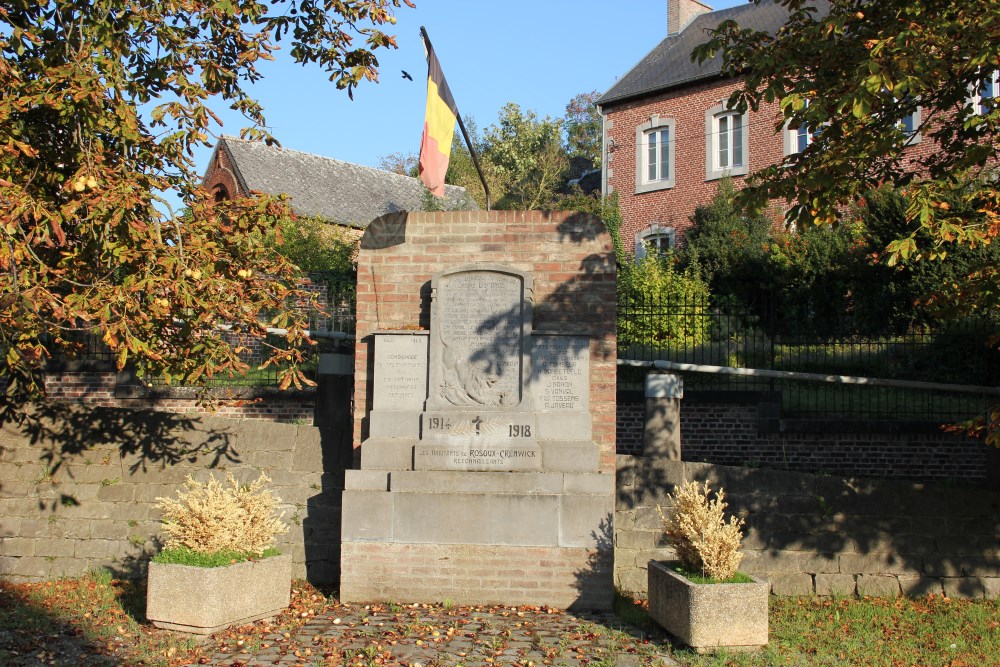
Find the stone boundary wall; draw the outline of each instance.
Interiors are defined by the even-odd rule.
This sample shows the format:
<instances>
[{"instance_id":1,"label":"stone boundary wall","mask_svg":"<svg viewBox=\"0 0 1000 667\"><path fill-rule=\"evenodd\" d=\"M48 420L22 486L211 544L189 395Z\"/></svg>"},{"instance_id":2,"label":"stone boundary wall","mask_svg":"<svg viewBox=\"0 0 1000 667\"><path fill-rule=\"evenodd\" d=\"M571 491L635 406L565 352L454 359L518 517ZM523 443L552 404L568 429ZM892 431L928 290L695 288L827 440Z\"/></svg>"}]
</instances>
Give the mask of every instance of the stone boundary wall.
<instances>
[{"instance_id":1,"label":"stone boundary wall","mask_svg":"<svg viewBox=\"0 0 1000 667\"><path fill-rule=\"evenodd\" d=\"M79 575L93 568L107 568L121 577L144 577L147 559L158 550L159 512L153 505L156 496L174 496L189 474L202 482L213 474L223 480L227 472L244 482L256 480L262 470L272 479L274 492L282 501L289 532L279 538L278 548L294 557L293 576L319 583L336 581L339 575L340 511L343 479L335 443L326 442L318 427L213 417L52 403L41 410L36 426L3 425L0 435L0 576L17 582Z\"/></svg>"},{"instance_id":2,"label":"stone boundary wall","mask_svg":"<svg viewBox=\"0 0 1000 667\"><path fill-rule=\"evenodd\" d=\"M934 424L893 424L889 422L851 422L763 419L757 399L716 401L700 399L695 392L688 392L681 402L682 460L687 461L826 474L929 481L958 481L980 483L990 480L997 474L990 450L980 441L940 431ZM617 421L617 454L639 456L643 454L643 417L646 404L640 392L620 392L618 396Z\"/></svg>"},{"instance_id":3,"label":"stone boundary wall","mask_svg":"<svg viewBox=\"0 0 1000 667\"><path fill-rule=\"evenodd\" d=\"M532 274L533 281L533 329L535 333L567 333L591 337L589 396L592 404L593 440L599 447L601 471L610 472L614 470L615 450L616 347L615 340L616 286L613 246L602 222L592 215L571 212L508 211L467 211L459 212L390 214L376 219L366 228L358 258L354 448L368 437L367 417L372 405L369 375L373 373L372 332L381 330L430 328L431 276L456 266L455 257L470 264L501 265Z\"/></svg>"},{"instance_id":4,"label":"stone boundary wall","mask_svg":"<svg viewBox=\"0 0 1000 667\"><path fill-rule=\"evenodd\" d=\"M663 543L656 507L666 505L666 495L678 484L688 480L708 481L713 488L724 487L730 511L746 519L744 545L745 557L740 569L768 580L775 595L923 595L933 593L972 598L1000 596L1000 491L884 480L842 478L695 463L656 461L619 455L615 527L616 584L622 589L645 595L648 560L673 558L673 552Z\"/></svg>"},{"instance_id":5,"label":"stone boundary wall","mask_svg":"<svg viewBox=\"0 0 1000 667\"><path fill-rule=\"evenodd\" d=\"M149 410L191 415L209 415L240 419L259 419L280 422L313 422L316 392L308 388L301 391L282 391L266 387L236 387L214 390L213 395L220 401L214 406L200 405L194 389L181 387L158 387L153 389L122 383L122 377L114 371L67 371L47 373L45 381L46 394L49 400L71 402L85 405Z\"/></svg>"}]
</instances>

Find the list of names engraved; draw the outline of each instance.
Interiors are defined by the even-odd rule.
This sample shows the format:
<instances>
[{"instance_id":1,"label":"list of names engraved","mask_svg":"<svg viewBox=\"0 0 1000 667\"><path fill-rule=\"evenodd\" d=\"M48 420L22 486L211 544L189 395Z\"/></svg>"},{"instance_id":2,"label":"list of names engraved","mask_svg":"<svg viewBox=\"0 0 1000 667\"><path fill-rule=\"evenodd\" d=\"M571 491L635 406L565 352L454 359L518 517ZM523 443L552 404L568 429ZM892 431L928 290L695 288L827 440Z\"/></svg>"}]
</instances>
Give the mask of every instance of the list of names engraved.
<instances>
[{"instance_id":1,"label":"list of names engraved","mask_svg":"<svg viewBox=\"0 0 1000 667\"><path fill-rule=\"evenodd\" d=\"M572 336L557 336L535 335L532 341L532 393L534 408L540 411L587 411L589 407L589 341L586 337Z\"/></svg>"},{"instance_id":2,"label":"list of names engraved","mask_svg":"<svg viewBox=\"0 0 1000 667\"><path fill-rule=\"evenodd\" d=\"M375 349L373 408L385 410L422 410L426 396L427 376L427 336L419 335L382 335L376 336Z\"/></svg>"}]
</instances>

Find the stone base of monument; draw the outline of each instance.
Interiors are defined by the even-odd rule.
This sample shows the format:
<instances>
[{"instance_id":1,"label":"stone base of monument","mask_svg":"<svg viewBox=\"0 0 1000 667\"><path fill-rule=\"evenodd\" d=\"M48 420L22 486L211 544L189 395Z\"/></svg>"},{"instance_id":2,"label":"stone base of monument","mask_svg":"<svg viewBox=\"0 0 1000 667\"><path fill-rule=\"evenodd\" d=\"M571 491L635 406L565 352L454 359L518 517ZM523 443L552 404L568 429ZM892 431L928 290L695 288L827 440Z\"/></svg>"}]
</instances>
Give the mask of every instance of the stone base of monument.
<instances>
[{"instance_id":1,"label":"stone base of monument","mask_svg":"<svg viewBox=\"0 0 1000 667\"><path fill-rule=\"evenodd\" d=\"M550 605L564 608L609 609L612 603L612 497L614 481L610 474L538 472L477 472L406 470L400 471L348 470L343 501L342 561L351 566L343 568L340 593L342 601L450 602L461 604Z\"/></svg>"}]
</instances>

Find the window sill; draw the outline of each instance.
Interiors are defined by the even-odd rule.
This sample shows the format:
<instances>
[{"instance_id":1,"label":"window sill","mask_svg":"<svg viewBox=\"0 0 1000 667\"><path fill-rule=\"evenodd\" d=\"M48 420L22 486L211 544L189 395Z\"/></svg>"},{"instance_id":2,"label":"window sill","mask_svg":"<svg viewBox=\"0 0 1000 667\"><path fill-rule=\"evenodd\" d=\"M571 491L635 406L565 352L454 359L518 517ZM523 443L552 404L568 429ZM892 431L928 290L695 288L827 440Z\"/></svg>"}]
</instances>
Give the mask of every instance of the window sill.
<instances>
[{"instance_id":1,"label":"window sill","mask_svg":"<svg viewBox=\"0 0 1000 667\"><path fill-rule=\"evenodd\" d=\"M666 180L658 181L647 183L641 183L636 185L635 194L639 194L664 190L668 190L674 188L674 179L668 179Z\"/></svg>"}]
</instances>

